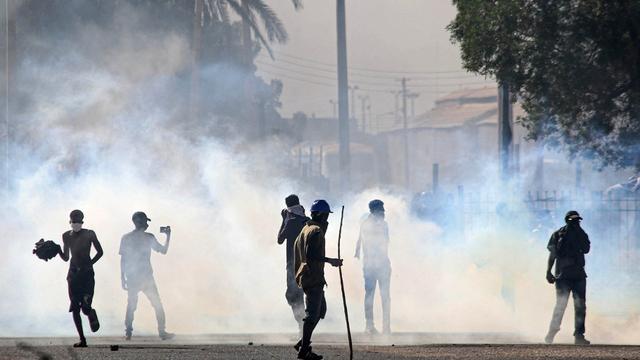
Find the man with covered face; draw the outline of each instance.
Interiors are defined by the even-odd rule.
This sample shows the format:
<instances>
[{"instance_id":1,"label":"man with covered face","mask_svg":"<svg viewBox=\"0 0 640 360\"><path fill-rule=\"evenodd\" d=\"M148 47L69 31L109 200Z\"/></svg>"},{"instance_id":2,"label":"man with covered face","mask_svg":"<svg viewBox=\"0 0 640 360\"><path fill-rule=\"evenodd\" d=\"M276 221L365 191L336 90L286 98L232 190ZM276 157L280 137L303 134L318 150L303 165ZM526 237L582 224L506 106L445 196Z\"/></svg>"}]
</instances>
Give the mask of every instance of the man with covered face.
<instances>
[{"instance_id":1,"label":"man with covered face","mask_svg":"<svg viewBox=\"0 0 640 360\"><path fill-rule=\"evenodd\" d=\"M62 236L63 248L59 250L59 255L65 261L71 261L67 277L70 305L69 312L72 312L74 323L80 339L73 347L87 347L87 343L84 335L80 311L88 317L92 332L96 332L100 327L96 311L92 307L95 283L93 265L103 256L103 250L94 231L82 228L84 216L83 212L79 210L73 210L70 214L70 223L72 230L64 232ZM92 245L97 253L91 259L90 254Z\"/></svg>"},{"instance_id":2,"label":"man with covered face","mask_svg":"<svg viewBox=\"0 0 640 360\"><path fill-rule=\"evenodd\" d=\"M383 334L390 334L390 288L391 266L388 254L389 238L388 224L385 220L385 214L384 203L378 199L374 199L369 204L369 214L365 220L361 223L360 234L356 246L355 258L360 258L361 248L363 252L363 270L365 290L365 300L364 304L366 324L365 332L370 335L378 334L374 324L373 306L376 284L379 288L383 313Z\"/></svg>"},{"instance_id":3,"label":"man with covered face","mask_svg":"<svg viewBox=\"0 0 640 360\"><path fill-rule=\"evenodd\" d=\"M578 212L573 210L568 212L565 217L566 225L553 233L548 244L549 254L546 278L549 283L555 283L556 293L556 303L548 333L545 338L545 342L549 344L553 343L554 337L560 329L561 322L569 299L569 294L573 295L575 318L575 327L574 336L576 345L587 345L591 343L584 337L585 329L586 305L586 284L585 259L584 255L590 251L590 242L587 234L580 226L581 217ZM555 262L555 275L551 272Z\"/></svg>"},{"instance_id":4,"label":"man with covered face","mask_svg":"<svg viewBox=\"0 0 640 360\"><path fill-rule=\"evenodd\" d=\"M122 236L119 253L121 257L121 278L122 288L128 292L128 300L125 318L125 334L126 340L130 340L132 335L134 313L137 307L138 293L143 292L149 300L155 311L157 321L159 337L163 340L174 338L174 334L166 332L165 325L165 314L153 275L153 271L150 260L151 250L164 254L168 252L171 234L170 226L160 230L165 233L166 237L165 245L161 245L153 234L146 232L150 220L145 213L140 211L133 214L132 220L136 229Z\"/></svg>"},{"instance_id":5,"label":"man with covered face","mask_svg":"<svg viewBox=\"0 0 640 360\"><path fill-rule=\"evenodd\" d=\"M309 219L305 214L305 209L299 202L298 195L292 194L285 198L286 208L281 211L282 221L277 240L279 245L285 243L286 249L286 262L287 282L285 296L287 301L293 312L294 318L298 324L300 334L302 333L303 319L305 315L304 304L304 293L298 286L295 279L294 252L294 244L302 229Z\"/></svg>"},{"instance_id":6,"label":"man with covered face","mask_svg":"<svg viewBox=\"0 0 640 360\"><path fill-rule=\"evenodd\" d=\"M320 319L323 319L326 314L327 308L324 293L324 287L326 283L324 275L324 264L328 263L335 267L342 266L342 259L329 258L325 257L325 236L328 225L328 218L331 211L328 203L324 200L316 200L311 207L311 219L305 225L295 241L294 248L294 260L296 272L296 282L303 291L305 296L305 314L302 337L294 347L298 352L298 359L315 360L323 359L320 355L313 353L311 346L311 336Z\"/></svg>"}]
</instances>

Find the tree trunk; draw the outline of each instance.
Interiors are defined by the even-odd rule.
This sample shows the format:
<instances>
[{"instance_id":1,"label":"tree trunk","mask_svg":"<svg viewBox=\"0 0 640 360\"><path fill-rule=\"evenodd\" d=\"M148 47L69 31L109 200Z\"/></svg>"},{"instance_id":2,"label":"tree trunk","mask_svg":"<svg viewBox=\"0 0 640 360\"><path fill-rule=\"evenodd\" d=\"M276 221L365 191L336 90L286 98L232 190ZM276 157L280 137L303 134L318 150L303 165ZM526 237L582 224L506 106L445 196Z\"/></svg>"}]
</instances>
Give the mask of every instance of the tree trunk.
<instances>
[{"instance_id":1,"label":"tree trunk","mask_svg":"<svg viewBox=\"0 0 640 360\"><path fill-rule=\"evenodd\" d=\"M499 87L498 102L498 106L499 122L498 126L500 175L501 180L506 183L511 179L511 161L510 163L513 140L513 112L511 103L509 86L502 81Z\"/></svg>"},{"instance_id":2,"label":"tree trunk","mask_svg":"<svg viewBox=\"0 0 640 360\"><path fill-rule=\"evenodd\" d=\"M242 24L242 36L243 54L242 58L245 66L249 67L251 65L252 49L252 42L251 27L247 19L243 17ZM246 14L249 14L250 11L247 0L242 0L242 7Z\"/></svg>"}]
</instances>

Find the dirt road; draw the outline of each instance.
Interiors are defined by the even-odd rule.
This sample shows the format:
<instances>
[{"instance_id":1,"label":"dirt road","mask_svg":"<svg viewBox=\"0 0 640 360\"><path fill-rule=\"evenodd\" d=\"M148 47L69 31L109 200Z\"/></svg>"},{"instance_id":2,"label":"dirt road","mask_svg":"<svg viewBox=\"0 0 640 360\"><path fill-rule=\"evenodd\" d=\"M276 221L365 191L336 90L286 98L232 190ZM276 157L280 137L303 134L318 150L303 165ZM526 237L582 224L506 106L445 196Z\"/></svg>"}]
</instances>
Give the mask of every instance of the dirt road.
<instances>
[{"instance_id":1,"label":"dirt road","mask_svg":"<svg viewBox=\"0 0 640 360\"><path fill-rule=\"evenodd\" d=\"M296 354L289 341L292 336L280 335L205 335L201 336L179 336L168 342L162 342L152 337L135 338L129 343L118 337L108 337L90 338L90 347L85 349L73 349L70 345L74 339L68 338L10 338L0 339L0 359L176 359L180 360L195 359L255 360L270 359L296 359ZM386 338L369 338L356 335L355 359L377 360L386 359L466 359L473 360L496 359L640 359L640 346L608 345L576 346L565 344L554 345L532 344L498 344L507 341L517 342L517 338L496 334L472 334L461 336L442 334L404 334ZM348 349L341 336L322 334L314 345L314 350L328 359L348 359ZM407 343L421 341L424 345L407 345ZM456 339L465 340L469 343L457 343ZM485 344L481 342L494 342L494 344Z\"/></svg>"}]
</instances>

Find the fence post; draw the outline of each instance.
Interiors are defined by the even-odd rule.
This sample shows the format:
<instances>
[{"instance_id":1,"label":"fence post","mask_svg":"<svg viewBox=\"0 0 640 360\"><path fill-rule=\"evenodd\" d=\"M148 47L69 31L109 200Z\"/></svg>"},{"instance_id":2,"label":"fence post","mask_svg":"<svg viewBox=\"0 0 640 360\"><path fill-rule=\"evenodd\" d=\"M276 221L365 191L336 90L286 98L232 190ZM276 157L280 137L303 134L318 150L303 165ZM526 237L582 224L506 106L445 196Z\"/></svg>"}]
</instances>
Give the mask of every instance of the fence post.
<instances>
[{"instance_id":1,"label":"fence post","mask_svg":"<svg viewBox=\"0 0 640 360\"><path fill-rule=\"evenodd\" d=\"M439 183L439 164L435 162L432 166L432 191L434 194L438 191Z\"/></svg>"},{"instance_id":2,"label":"fence post","mask_svg":"<svg viewBox=\"0 0 640 360\"><path fill-rule=\"evenodd\" d=\"M309 176L313 176L313 169L314 171L313 162L313 147L311 146L309 146Z\"/></svg>"},{"instance_id":3,"label":"fence post","mask_svg":"<svg viewBox=\"0 0 640 360\"><path fill-rule=\"evenodd\" d=\"M580 161L576 161L576 174L575 187L576 191L577 191L582 188L582 165Z\"/></svg>"},{"instance_id":4,"label":"fence post","mask_svg":"<svg viewBox=\"0 0 640 360\"><path fill-rule=\"evenodd\" d=\"M320 145L319 152L319 175L322 176L323 174L323 160L324 158L323 145Z\"/></svg>"}]
</instances>

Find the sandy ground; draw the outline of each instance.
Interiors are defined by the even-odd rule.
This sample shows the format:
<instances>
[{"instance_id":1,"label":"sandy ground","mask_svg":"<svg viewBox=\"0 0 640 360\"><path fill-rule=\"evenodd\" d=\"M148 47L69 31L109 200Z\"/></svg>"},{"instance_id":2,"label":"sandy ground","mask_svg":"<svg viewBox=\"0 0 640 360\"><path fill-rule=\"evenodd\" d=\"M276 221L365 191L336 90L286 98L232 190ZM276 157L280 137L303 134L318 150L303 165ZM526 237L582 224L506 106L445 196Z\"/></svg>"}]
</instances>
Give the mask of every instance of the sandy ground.
<instances>
[{"instance_id":1,"label":"sandy ground","mask_svg":"<svg viewBox=\"0 0 640 360\"><path fill-rule=\"evenodd\" d=\"M76 339L68 338L0 338L0 359L219 359L240 360L257 359L296 359L296 354L291 345L292 335L219 335L179 336L170 341L161 341L151 337L136 337L128 343L119 337L98 337L89 339L89 349L74 349L70 346ZM552 345L517 343L518 339L507 334L398 334L385 338L373 338L355 334L354 339L354 359L376 360L381 359L468 359L472 360L495 359L640 359L640 346L606 345L576 346L565 344ZM349 352L344 335L330 334L319 334L314 343L314 350L328 359L349 359ZM407 345L411 343L423 345Z\"/></svg>"}]
</instances>

